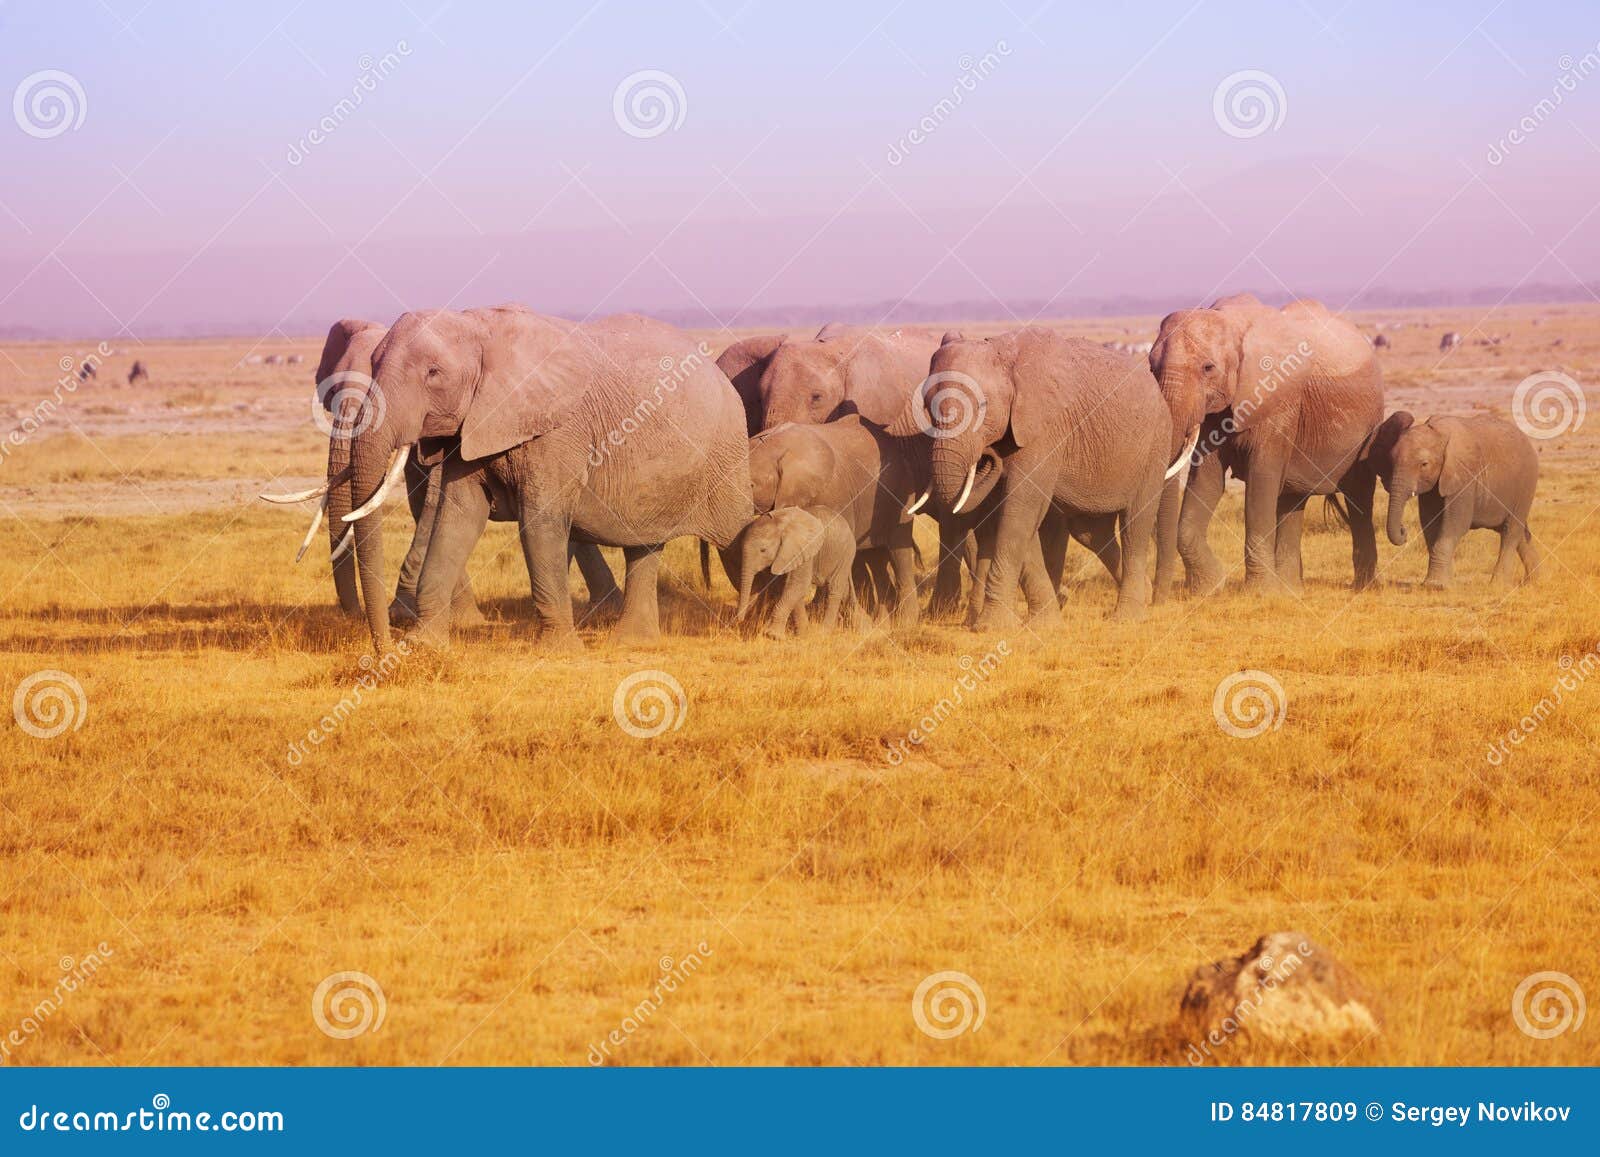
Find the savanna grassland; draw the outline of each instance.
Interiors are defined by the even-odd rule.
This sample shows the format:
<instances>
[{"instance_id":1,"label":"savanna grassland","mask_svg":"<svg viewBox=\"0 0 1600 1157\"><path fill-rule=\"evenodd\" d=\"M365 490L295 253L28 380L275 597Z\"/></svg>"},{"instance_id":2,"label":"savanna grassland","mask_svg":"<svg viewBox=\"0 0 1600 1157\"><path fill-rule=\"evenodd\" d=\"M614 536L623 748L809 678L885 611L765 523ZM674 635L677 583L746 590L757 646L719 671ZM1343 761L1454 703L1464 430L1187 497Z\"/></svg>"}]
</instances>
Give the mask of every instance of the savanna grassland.
<instances>
[{"instance_id":1,"label":"savanna grassland","mask_svg":"<svg viewBox=\"0 0 1600 1157\"><path fill-rule=\"evenodd\" d=\"M337 614L322 539L300 567L290 565L311 510L262 505L256 491L319 478L327 441L309 419L317 341L156 343L120 351L0 462L0 693L43 669L66 672L84 691L76 728L42 739L5 718L0 779L0 1037L31 1022L1 1060L17 1064L580 1064L628 1018L642 1022L606 1055L619 1064L1183 1064L1170 1022L1189 971L1279 929L1303 930L1363 977L1384 1017L1383 1033L1307 1059L1355 1064L1576 1064L1600 1059L1600 1024L1536 1040L1511 1017L1512 992L1530 973L1556 969L1600 997L1600 680L1577 686L1497 765L1487 750L1595 648L1600 631L1600 416L1541 444L1543 479L1532 523L1548 554L1540 583L1500 594L1487 587L1495 536L1468 535L1451 592L1423 591L1424 545L1380 546L1381 588L1351 593L1348 536L1310 514L1303 595L1261 600L1238 591L1162 604L1137 626L1107 621L1114 588L1095 562L1073 547L1061 627L984 639L950 622L769 642L734 633L727 580L703 590L691 541L669 547L660 644L622 649L591 624L583 653L543 650L531 630L526 574L511 526L493 524L472 565L491 625L466 633L443 659L414 654L347 710L367 636ZM1508 411L1514 385L1533 371L1564 370L1600 405L1600 307L1387 312L1389 405L1431 412ZM0 348L0 426L21 423L84 345L33 343ZM985 995L982 1027L945 1041L920 1031L911 1007L919 982L945 970L968 974ZM1212 712L1218 683L1241 668L1268 672L1285 690L1279 726L1251 739L1225 733ZM352 1040L327 1036L312 1013L313 991L344 970L382 985L384 1020ZM612 713L618 683L640 670L668 673L687 705L656 738L629 735ZM1242 501L1231 489L1211 533L1219 555L1242 572ZM1098 340L1148 341L1155 318L1060 323ZM895 746L975 669L987 672L921 744ZM42 1018L38 1006L91 951L100 966ZM410 531L398 502L386 522L391 571ZM148 386L117 387L134 355L151 367ZM302 365L242 364L249 352L304 355ZM642 1018L664 968L685 977ZM1225 1063L1261 1058L1242 1045L1219 1050ZM1446 357L1437 346L1449 328L1467 340Z\"/></svg>"}]
</instances>

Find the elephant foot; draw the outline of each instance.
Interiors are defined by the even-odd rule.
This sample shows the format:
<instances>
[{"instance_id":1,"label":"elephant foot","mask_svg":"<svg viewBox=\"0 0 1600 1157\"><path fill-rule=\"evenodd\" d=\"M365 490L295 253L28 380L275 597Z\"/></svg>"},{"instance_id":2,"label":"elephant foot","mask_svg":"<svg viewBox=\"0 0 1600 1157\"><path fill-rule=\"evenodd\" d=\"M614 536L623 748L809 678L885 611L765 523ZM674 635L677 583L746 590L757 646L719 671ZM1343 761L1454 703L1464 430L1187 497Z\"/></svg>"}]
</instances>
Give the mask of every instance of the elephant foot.
<instances>
[{"instance_id":1,"label":"elephant foot","mask_svg":"<svg viewBox=\"0 0 1600 1157\"><path fill-rule=\"evenodd\" d=\"M1242 590L1248 595L1267 598L1282 597L1299 594L1298 588L1292 586L1274 572L1247 574Z\"/></svg>"},{"instance_id":2,"label":"elephant foot","mask_svg":"<svg viewBox=\"0 0 1600 1157\"><path fill-rule=\"evenodd\" d=\"M1014 632L1022 626L1022 621L1013 608L991 603L977 618L971 628L978 633L993 633Z\"/></svg>"},{"instance_id":3,"label":"elephant foot","mask_svg":"<svg viewBox=\"0 0 1600 1157\"><path fill-rule=\"evenodd\" d=\"M1043 605L1035 610L1031 610L1025 621L1025 625L1030 629L1035 630L1047 629L1059 626L1062 621L1061 609L1059 603L1051 602Z\"/></svg>"},{"instance_id":4,"label":"elephant foot","mask_svg":"<svg viewBox=\"0 0 1600 1157\"><path fill-rule=\"evenodd\" d=\"M460 628L472 628L485 625L488 621L474 600L466 600L452 608L451 615L453 626Z\"/></svg>"},{"instance_id":5,"label":"elephant foot","mask_svg":"<svg viewBox=\"0 0 1600 1157\"><path fill-rule=\"evenodd\" d=\"M571 626L561 628L546 627L541 632L538 639L538 645L541 650L553 653L583 653L585 649L582 639Z\"/></svg>"},{"instance_id":6,"label":"elephant foot","mask_svg":"<svg viewBox=\"0 0 1600 1157\"><path fill-rule=\"evenodd\" d=\"M1221 592L1227 584L1227 574L1219 567L1212 568L1197 568L1187 571L1186 585L1188 591L1192 596L1205 597Z\"/></svg>"},{"instance_id":7,"label":"elephant foot","mask_svg":"<svg viewBox=\"0 0 1600 1157\"><path fill-rule=\"evenodd\" d=\"M1148 617L1149 609L1147 604L1133 600L1123 600L1119 599L1109 617L1113 622L1130 623L1142 622Z\"/></svg>"},{"instance_id":8,"label":"elephant foot","mask_svg":"<svg viewBox=\"0 0 1600 1157\"><path fill-rule=\"evenodd\" d=\"M407 644L413 646L420 646L434 652L444 652L450 648L450 635L449 626L436 619L428 621L418 620L407 636Z\"/></svg>"},{"instance_id":9,"label":"elephant foot","mask_svg":"<svg viewBox=\"0 0 1600 1157\"><path fill-rule=\"evenodd\" d=\"M414 598L404 593L398 593L388 606L388 615L391 626L404 627L416 622L418 618L417 610Z\"/></svg>"},{"instance_id":10,"label":"elephant foot","mask_svg":"<svg viewBox=\"0 0 1600 1157\"><path fill-rule=\"evenodd\" d=\"M659 639L661 633L658 625L634 620L623 619L614 627L610 637L615 642L627 645L642 645L651 643Z\"/></svg>"},{"instance_id":11,"label":"elephant foot","mask_svg":"<svg viewBox=\"0 0 1600 1157\"><path fill-rule=\"evenodd\" d=\"M593 621L610 621L620 618L624 605L621 591L615 589L597 599L591 599L585 617Z\"/></svg>"},{"instance_id":12,"label":"elephant foot","mask_svg":"<svg viewBox=\"0 0 1600 1157\"><path fill-rule=\"evenodd\" d=\"M1449 589L1451 584L1448 579L1426 578L1422 584L1425 589L1437 591L1444 591Z\"/></svg>"}]
</instances>

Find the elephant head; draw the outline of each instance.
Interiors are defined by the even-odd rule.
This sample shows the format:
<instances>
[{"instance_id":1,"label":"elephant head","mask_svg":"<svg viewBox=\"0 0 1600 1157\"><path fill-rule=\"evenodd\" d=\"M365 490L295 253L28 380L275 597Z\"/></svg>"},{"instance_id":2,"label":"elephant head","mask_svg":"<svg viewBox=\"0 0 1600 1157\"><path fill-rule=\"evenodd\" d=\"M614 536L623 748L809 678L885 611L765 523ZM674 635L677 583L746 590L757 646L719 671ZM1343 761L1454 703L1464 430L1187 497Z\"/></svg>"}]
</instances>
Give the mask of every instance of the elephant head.
<instances>
[{"instance_id":1,"label":"elephant head","mask_svg":"<svg viewBox=\"0 0 1600 1157\"><path fill-rule=\"evenodd\" d=\"M563 419L593 376L589 354L566 340L572 327L517 306L461 311L409 312L396 321L373 352L371 390L342 398L334 414L333 440L345 444L341 456L349 465L349 495L355 508L341 518L355 527L355 545L363 601L376 649L387 649L389 632L384 594L381 504L402 477L409 448L417 444L421 461L430 467L452 451L467 461L488 458L545 433ZM335 460L330 457L331 484Z\"/></svg>"},{"instance_id":2,"label":"elephant head","mask_svg":"<svg viewBox=\"0 0 1600 1157\"><path fill-rule=\"evenodd\" d=\"M1398 411L1387 418L1373 435L1369 457L1375 471L1388 492L1387 534L1392 545L1401 546L1407 542L1408 533L1404 525L1405 506L1418 494L1437 489L1442 497L1449 497L1467 485L1474 473L1470 453L1460 449L1454 450L1447 431L1432 420L1417 425L1409 412Z\"/></svg>"},{"instance_id":3,"label":"elephant head","mask_svg":"<svg viewBox=\"0 0 1600 1157\"><path fill-rule=\"evenodd\" d=\"M1192 442L1206 416L1229 409L1239 397L1243 340L1249 324L1242 308L1214 308L1176 311L1164 318L1149 354L1149 365L1173 417L1174 433Z\"/></svg>"},{"instance_id":4,"label":"elephant head","mask_svg":"<svg viewBox=\"0 0 1600 1157\"><path fill-rule=\"evenodd\" d=\"M745 410L747 421L747 436L754 437L763 427L763 404L761 399L760 382L773 353L786 339L786 335L761 335L742 339L727 347L717 359L717 366L730 380Z\"/></svg>"},{"instance_id":5,"label":"elephant head","mask_svg":"<svg viewBox=\"0 0 1600 1157\"><path fill-rule=\"evenodd\" d=\"M993 490L1004 472L1004 454L1038 436L1045 416L1036 399L1025 397L1017 389L1017 368L1022 344L1014 334L995 339L969 340L951 332L932 357L928 378L912 393L910 411L890 426L891 433L903 436L920 431L930 439L929 489L936 504L947 512L958 514L977 508Z\"/></svg>"},{"instance_id":6,"label":"elephant head","mask_svg":"<svg viewBox=\"0 0 1600 1157\"><path fill-rule=\"evenodd\" d=\"M780 577L814 561L824 542L824 526L816 516L798 507L781 507L756 517L741 533L738 546L739 596L735 620L742 623L750 609L755 578L763 570Z\"/></svg>"},{"instance_id":7,"label":"elephant head","mask_svg":"<svg viewBox=\"0 0 1600 1157\"><path fill-rule=\"evenodd\" d=\"M784 423L819 424L855 411L881 422L891 415L872 412L879 397L897 392L893 384L904 374L899 358L887 339L875 333L858 333L843 327L826 326L816 339L807 341L784 340L771 351L757 386L764 430Z\"/></svg>"}]
</instances>

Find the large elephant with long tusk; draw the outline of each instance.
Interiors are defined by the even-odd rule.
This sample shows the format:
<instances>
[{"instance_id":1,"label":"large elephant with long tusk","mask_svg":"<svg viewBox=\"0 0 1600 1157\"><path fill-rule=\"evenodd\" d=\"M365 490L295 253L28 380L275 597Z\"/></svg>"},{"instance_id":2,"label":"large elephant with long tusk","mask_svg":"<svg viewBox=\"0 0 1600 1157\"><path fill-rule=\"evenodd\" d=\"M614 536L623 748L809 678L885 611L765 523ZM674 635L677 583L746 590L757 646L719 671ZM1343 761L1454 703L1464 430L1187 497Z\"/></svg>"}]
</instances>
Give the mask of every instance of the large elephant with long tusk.
<instances>
[{"instance_id":1,"label":"large elephant with long tusk","mask_svg":"<svg viewBox=\"0 0 1600 1157\"><path fill-rule=\"evenodd\" d=\"M347 438L340 437L337 427L331 425L327 476L321 485L299 492L260 495L272 503L297 503L320 498L312 524L294 560L301 562L326 517L333 574L340 607L351 617L362 617L353 529L344 518L351 510L350 480L353 476ZM330 327L317 368L315 382L317 399L330 419L347 399L364 399L371 386L372 356L389 328L374 322L343 318ZM416 527L401 567L394 598L387 606L391 619L402 622L416 618L416 589L430 541L442 489L443 464L424 465L415 449L407 458L404 473L407 501ZM573 544L571 550L588 587L592 606L620 604L620 592L608 565L593 544ZM482 619L465 572L451 598L451 621L463 626ZM508 521L508 516L496 513L495 518Z\"/></svg>"},{"instance_id":2,"label":"large elephant with long tusk","mask_svg":"<svg viewBox=\"0 0 1600 1157\"><path fill-rule=\"evenodd\" d=\"M1376 477L1361 451L1384 418L1382 374L1376 354L1361 331L1314 300L1298 300L1276 310L1247 293L1221 299L1208 308L1181 310L1164 317L1148 360L1173 416L1195 449L1175 534L1191 589L1206 594L1222 586L1227 574L1206 540L1206 532L1229 470L1245 480L1245 567L1247 588L1299 590L1301 582L1301 536L1306 502L1313 495L1340 496L1351 534L1355 586L1362 589L1376 579L1377 550L1373 506Z\"/></svg>"},{"instance_id":3,"label":"large elephant with long tusk","mask_svg":"<svg viewBox=\"0 0 1600 1157\"><path fill-rule=\"evenodd\" d=\"M449 598L494 508L517 520L539 620L548 633L571 640L574 622L566 576L568 539L624 548L627 570L618 635L640 639L658 634L656 581L662 547L673 537L698 536L725 547L753 516L744 415L734 389L706 352L673 327L629 314L578 325L517 306L412 312L398 319L373 353L371 389L365 397L343 399L335 415L335 434L347 445L351 495L359 504L341 519L354 525L359 576L375 648L389 647L389 621L372 607L382 585L382 502L398 484L413 445L425 464L445 464L439 511L418 587L418 635L436 644L447 638ZM330 460L330 478L342 464Z\"/></svg>"}]
</instances>

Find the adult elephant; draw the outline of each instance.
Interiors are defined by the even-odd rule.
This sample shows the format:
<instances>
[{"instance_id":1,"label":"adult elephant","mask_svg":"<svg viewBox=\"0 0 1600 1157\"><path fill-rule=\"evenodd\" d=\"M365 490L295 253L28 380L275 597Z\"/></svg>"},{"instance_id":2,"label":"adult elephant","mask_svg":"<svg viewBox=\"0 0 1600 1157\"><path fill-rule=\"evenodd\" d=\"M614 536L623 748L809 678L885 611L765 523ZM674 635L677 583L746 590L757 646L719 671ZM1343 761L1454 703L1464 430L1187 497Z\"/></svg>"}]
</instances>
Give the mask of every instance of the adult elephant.
<instances>
[{"instance_id":1,"label":"adult elephant","mask_svg":"<svg viewBox=\"0 0 1600 1157\"><path fill-rule=\"evenodd\" d=\"M372 356L389 327L361 319L340 319L330 327L317 368L315 382L317 398L331 417L344 399L354 396L362 399L372 384ZM407 458L404 476L408 503L416 527L388 611L392 620L405 621L416 618L416 588L430 540L442 487L442 462L425 467L415 450ZM353 529L343 519L351 510L349 487L344 485L327 485L298 494L261 496L271 502L297 501L322 496L321 507L302 548L302 555L316 533L317 521L326 515L335 588L341 609L350 617L361 618ZM613 574L598 549L590 544L573 544L572 550L590 593L591 606L611 606L621 601ZM456 625L470 625L483 620L465 572L452 596L451 615ZM341 445L330 426L329 480L349 468L348 445ZM495 518L505 520L508 516L496 513Z\"/></svg>"},{"instance_id":2,"label":"adult elephant","mask_svg":"<svg viewBox=\"0 0 1600 1157\"><path fill-rule=\"evenodd\" d=\"M725 350L719 362L741 394L752 434L788 423L819 424L853 413L884 426L904 415L908 400L927 376L930 359L942 340L940 331L913 327L890 329L829 323L810 340L770 335L744 339ZM930 510L941 530L931 614L944 614L960 604L962 556L975 564L975 552L969 532L973 521Z\"/></svg>"},{"instance_id":3,"label":"adult elephant","mask_svg":"<svg viewBox=\"0 0 1600 1157\"><path fill-rule=\"evenodd\" d=\"M1121 534L1116 618L1140 618L1149 602L1148 556L1170 452L1172 421L1154 380L1142 363L1094 344L1039 328L1026 328L979 341L947 340L934 355L927 399L928 418L932 423L932 493L935 500L957 514L996 495L999 505L983 549L991 555L978 628L1002 628L1016 619L1011 603L1020 578L1032 617L1050 619L1060 614L1055 593L1046 580L1038 532L1052 509L1067 520L1103 526L1113 517Z\"/></svg>"},{"instance_id":4,"label":"adult elephant","mask_svg":"<svg viewBox=\"0 0 1600 1157\"><path fill-rule=\"evenodd\" d=\"M1317 302L1304 299L1274 310L1247 293L1219 300L1210 307L1169 313L1149 354L1149 364L1174 415L1188 437L1198 439L1177 526L1177 543L1191 589L1206 593L1221 587L1227 575L1205 538L1229 470L1245 481L1246 583L1247 589L1300 588L1303 512L1310 495L1341 495L1351 534L1355 587L1364 588L1375 580L1377 557L1373 506L1375 475L1360 451L1383 419L1383 387L1377 356L1358 329Z\"/></svg>"},{"instance_id":5,"label":"adult elephant","mask_svg":"<svg viewBox=\"0 0 1600 1157\"><path fill-rule=\"evenodd\" d=\"M656 581L662 547L671 538L692 534L726 547L753 515L744 422L736 393L708 355L673 326L626 314L579 325L516 306L486 309L415 312L401 316L373 353L373 387L366 398L346 398L335 416L335 432L348 446L351 500L360 504L343 519L355 523L359 574L375 648L389 647L388 617L373 610L382 585L381 503L399 480L409 448L417 444L424 464L445 464L439 509L418 587L418 634L435 644L447 638L450 596L495 506L516 518L539 619L546 631L570 641L574 627L566 567L568 539L623 548L627 565L619 633L625 639L658 634Z\"/></svg>"}]
</instances>

